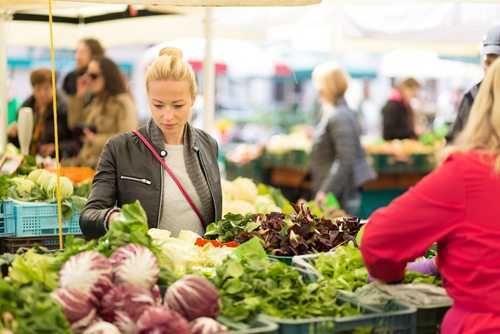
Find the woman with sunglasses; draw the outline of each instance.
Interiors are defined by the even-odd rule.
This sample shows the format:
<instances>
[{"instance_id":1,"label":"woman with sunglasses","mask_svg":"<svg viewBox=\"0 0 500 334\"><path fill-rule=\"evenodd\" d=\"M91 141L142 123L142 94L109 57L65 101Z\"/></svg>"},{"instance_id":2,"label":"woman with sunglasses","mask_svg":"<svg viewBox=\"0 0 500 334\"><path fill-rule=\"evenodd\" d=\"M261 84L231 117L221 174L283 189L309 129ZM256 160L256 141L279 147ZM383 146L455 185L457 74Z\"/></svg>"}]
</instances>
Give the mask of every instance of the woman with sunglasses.
<instances>
[{"instance_id":1,"label":"woman with sunglasses","mask_svg":"<svg viewBox=\"0 0 500 334\"><path fill-rule=\"evenodd\" d=\"M110 59L106 57L91 60L84 80L79 82L80 86L77 95L77 100L72 107L85 115L85 121L83 125L84 145L78 156L66 163L70 165L87 166L92 168L96 167L99 157L106 142L114 135L132 130L136 128L138 124L137 115L137 109L127 89L125 80L116 64ZM84 98L89 92L93 95L92 102L84 107Z\"/></svg>"},{"instance_id":2,"label":"woman with sunglasses","mask_svg":"<svg viewBox=\"0 0 500 334\"><path fill-rule=\"evenodd\" d=\"M144 126L135 131L116 136L107 143L101 156L93 184L91 195L80 217L80 224L83 234L89 238L96 238L103 235L116 218L122 205L139 200L147 214L149 227L168 230L176 237L181 230L189 230L202 234L207 224L221 218L222 201L221 178L217 162L218 147L216 141L206 133L190 125L197 89L196 78L192 68L182 57L182 53L177 49L167 48L162 50L159 57L150 65L146 74L146 87L152 119Z\"/></svg>"}]
</instances>

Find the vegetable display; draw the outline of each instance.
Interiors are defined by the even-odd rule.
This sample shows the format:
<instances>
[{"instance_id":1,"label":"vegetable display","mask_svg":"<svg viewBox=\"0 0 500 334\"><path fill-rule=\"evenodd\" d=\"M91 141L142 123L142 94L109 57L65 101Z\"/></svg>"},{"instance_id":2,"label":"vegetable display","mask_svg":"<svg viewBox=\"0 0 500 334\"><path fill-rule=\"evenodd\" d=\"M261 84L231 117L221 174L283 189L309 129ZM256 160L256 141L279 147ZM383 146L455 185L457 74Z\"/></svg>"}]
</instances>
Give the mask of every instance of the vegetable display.
<instances>
[{"instance_id":1,"label":"vegetable display","mask_svg":"<svg viewBox=\"0 0 500 334\"><path fill-rule=\"evenodd\" d=\"M0 277L0 333L3 329L7 333L40 334L70 334L71 332L69 325L59 305L51 298L44 285L34 281L31 285L20 285L16 283L8 282Z\"/></svg>"},{"instance_id":2,"label":"vegetable display","mask_svg":"<svg viewBox=\"0 0 500 334\"><path fill-rule=\"evenodd\" d=\"M280 256L300 255L328 251L337 246L353 240L361 226L359 218L349 217L342 217L333 221L314 216L309 208L304 205L297 205L293 207L295 212L289 215L281 213L276 213L249 215L227 215L220 221L209 225L205 237L210 238L216 238L220 241L227 241L231 238L241 243L255 237L260 239L268 253Z\"/></svg>"},{"instance_id":3,"label":"vegetable display","mask_svg":"<svg viewBox=\"0 0 500 334\"><path fill-rule=\"evenodd\" d=\"M217 318L219 314L219 296L218 291L211 282L199 276L189 275L177 281L169 287L165 296L165 302L169 308L177 312L190 322L198 318L204 317L213 318Z\"/></svg>"},{"instance_id":4,"label":"vegetable display","mask_svg":"<svg viewBox=\"0 0 500 334\"><path fill-rule=\"evenodd\" d=\"M56 201L56 192L57 178L56 174L43 169L36 169L26 176L18 176L8 179L0 179L0 199L6 199L8 198L20 201L29 202L47 202L52 203ZM86 203L86 198L78 196L74 193L74 188L73 184L69 178L61 176L60 180L63 209L63 214L65 219L71 218L74 210L81 211Z\"/></svg>"},{"instance_id":5,"label":"vegetable display","mask_svg":"<svg viewBox=\"0 0 500 334\"><path fill-rule=\"evenodd\" d=\"M228 213L239 214L259 213L280 212L281 208L275 201L276 195L274 198L268 191L264 191L263 187L259 188L251 179L240 177L231 182L223 180L222 182L223 200L223 215Z\"/></svg>"},{"instance_id":6,"label":"vegetable display","mask_svg":"<svg viewBox=\"0 0 500 334\"><path fill-rule=\"evenodd\" d=\"M324 279L329 279L337 289L348 291L354 291L368 284L368 272L364 264L360 250L352 243L348 244L337 248L332 252L320 254L314 262L314 266ZM406 271L403 283L425 283L440 286L442 283L440 278L432 275L426 275L416 272L410 271Z\"/></svg>"},{"instance_id":7,"label":"vegetable display","mask_svg":"<svg viewBox=\"0 0 500 334\"><path fill-rule=\"evenodd\" d=\"M188 231L181 231L176 239L172 237L169 231L154 229L150 229L148 233L153 240L154 244L160 248L162 253L162 265L179 277L189 274L196 273L201 273L206 276L210 277L215 275L215 267L221 263L227 256L233 252L234 248L221 245L223 247L217 247L210 243L206 242L200 242L200 236L194 232Z\"/></svg>"},{"instance_id":8,"label":"vegetable display","mask_svg":"<svg viewBox=\"0 0 500 334\"><path fill-rule=\"evenodd\" d=\"M268 259L264 250L256 238L238 247L236 255L226 259L222 265L217 268L217 276L214 282L220 291L222 302L222 315L235 321L251 321L258 313L262 313L279 318L304 318L320 316L338 316L359 314L359 311L346 304L340 305L336 303L337 290L326 281L307 284L297 270L280 262L275 262Z\"/></svg>"}]
</instances>

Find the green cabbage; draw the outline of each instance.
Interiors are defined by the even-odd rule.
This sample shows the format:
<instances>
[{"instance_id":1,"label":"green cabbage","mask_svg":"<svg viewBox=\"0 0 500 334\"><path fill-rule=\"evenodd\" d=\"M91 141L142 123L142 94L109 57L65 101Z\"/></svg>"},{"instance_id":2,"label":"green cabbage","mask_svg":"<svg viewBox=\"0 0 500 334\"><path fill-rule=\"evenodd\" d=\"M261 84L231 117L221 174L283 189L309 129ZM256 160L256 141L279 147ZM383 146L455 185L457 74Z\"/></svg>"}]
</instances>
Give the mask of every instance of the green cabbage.
<instances>
[{"instance_id":1,"label":"green cabbage","mask_svg":"<svg viewBox=\"0 0 500 334\"><path fill-rule=\"evenodd\" d=\"M35 185L35 183L30 180L23 177L16 177L12 179L12 181L16 188L16 190L19 195L24 196L30 195Z\"/></svg>"}]
</instances>

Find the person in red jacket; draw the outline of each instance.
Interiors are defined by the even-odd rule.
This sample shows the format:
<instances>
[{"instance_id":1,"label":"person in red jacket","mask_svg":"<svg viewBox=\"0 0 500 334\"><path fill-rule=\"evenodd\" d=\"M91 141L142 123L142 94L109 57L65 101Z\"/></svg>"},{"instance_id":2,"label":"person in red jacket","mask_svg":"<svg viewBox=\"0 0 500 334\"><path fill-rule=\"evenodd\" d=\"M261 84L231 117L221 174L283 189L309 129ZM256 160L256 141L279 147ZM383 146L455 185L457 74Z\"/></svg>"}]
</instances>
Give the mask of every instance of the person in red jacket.
<instances>
[{"instance_id":1,"label":"person in red jacket","mask_svg":"<svg viewBox=\"0 0 500 334\"><path fill-rule=\"evenodd\" d=\"M377 210L366 225L361 244L361 250L368 270L374 278L387 282L397 282L404 278L406 264L423 255L432 244L438 242L438 253L436 263L443 279L443 285L455 303L444 319L441 331L445 334L473 334L500 333L500 143L500 60L496 60L489 70L473 105L469 121L446 160L432 173L386 208Z\"/></svg>"}]
</instances>

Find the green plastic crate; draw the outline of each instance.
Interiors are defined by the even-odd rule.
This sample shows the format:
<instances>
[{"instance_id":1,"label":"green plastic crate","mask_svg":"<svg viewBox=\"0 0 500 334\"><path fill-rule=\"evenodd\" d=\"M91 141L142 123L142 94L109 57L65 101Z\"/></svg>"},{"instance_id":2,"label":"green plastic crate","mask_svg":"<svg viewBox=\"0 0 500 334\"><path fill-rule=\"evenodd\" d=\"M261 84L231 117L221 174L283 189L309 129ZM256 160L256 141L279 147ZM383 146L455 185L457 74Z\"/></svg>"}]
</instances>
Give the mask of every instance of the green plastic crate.
<instances>
[{"instance_id":1,"label":"green plastic crate","mask_svg":"<svg viewBox=\"0 0 500 334\"><path fill-rule=\"evenodd\" d=\"M429 172L433 170L435 166L435 159L433 155L429 154L413 154L405 161L396 160L394 156L386 154L371 154L370 159L372 166L377 172L388 173L425 173Z\"/></svg>"},{"instance_id":2,"label":"green plastic crate","mask_svg":"<svg viewBox=\"0 0 500 334\"><path fill-rule=\"evenodd\" d=\"M237 324L225 321L224 319L219 319L219 322L226 326L229 330L228 334L278 334L278 325L268 320L258 317L256 321L249 325L240 326Z\"/></svg>"},{"instance_id":3,"label":"green plastic crate","mask_svg":"<svg viewBox=\"0 0 500 334\"><path fill-rule=\"evenodd\" d=\"M306 319L281 319L264 316L264 318L277 323L279 327L278 334L334 334L361 333L384 334L415 334L416 316L416 310L412 307L407 306L397 303L392 303L389 310L381 312L380 310L359 304L354 300L349 298L344 295L340 295L337 299L339 304L345 303L349 303L361 309L363 314L357 316L345 317L321 317Z\"/></svg>"},{"instance_id":4,"label":"green plastic crate","mask_svg":"<svg viewBox=\"0 0 500 334\"><path fill-rule=\"evenodd\" d=\"M416 334L439 334L440 332L441 324L447 311L449 310L452 305L451 303L449 304L437 305L433 306L423 307L417 307L416 320L417 318L417 327Z\"/></svg>"},{"instance_id":5,"label":"green plastic crate","mask_svg":"<svg viewBox=\"0 0 500 334\"><path fill-rule=\"evenodd\" d=\"M292 266L293 256L282 256L270 255L269 253L268 257L271 259L276 260L282 262L287 265Z\"/></svg>"},{"instance_id":6,"label":"green plastic crate","mask_svg":"<svg viewBox=\"0 0 500 334\"><path fill-rule=\"evenodd\" d=\"M274 153L266 152L264 153L262 163L265 168L282 167L304 170L308 168L310 160L310 154L307 152L299 150L294 150L281 153Z\"/></svg>"},{"instance_id":7,"label":"green plastic crate","mask_svg":"<svg viewBox=\"0 0 500 334\"><path fill-rule=\"evenodd\" d=\"M262 165L260 159L255 159L243 164L233 162L227 159L226 158L225 163L226 178L231 181L239 177L244 177L249 178L257 182L262 181Z\"/></svg>"}]
</instances>

